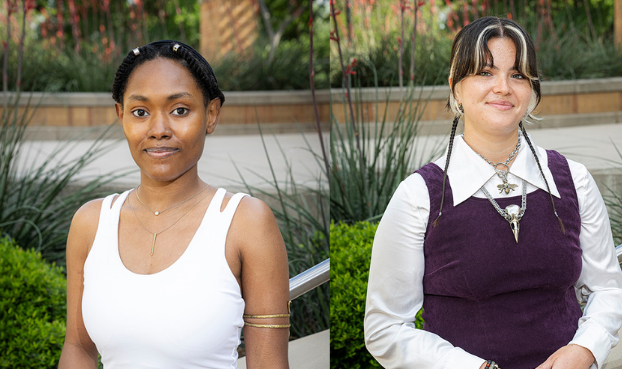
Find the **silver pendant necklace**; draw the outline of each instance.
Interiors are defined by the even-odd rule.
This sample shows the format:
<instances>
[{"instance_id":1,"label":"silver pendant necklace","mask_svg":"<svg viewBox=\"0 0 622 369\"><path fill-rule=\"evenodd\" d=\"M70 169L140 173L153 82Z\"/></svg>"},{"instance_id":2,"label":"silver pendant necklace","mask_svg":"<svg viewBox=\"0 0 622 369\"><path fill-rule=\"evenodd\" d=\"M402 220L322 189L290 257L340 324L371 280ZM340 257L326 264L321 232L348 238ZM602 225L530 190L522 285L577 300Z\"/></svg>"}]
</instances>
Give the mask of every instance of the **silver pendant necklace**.
<instances>
[{"instance_id":1,"label":"silver pendant necklace","mask_svg":"<svg viewBox=\"0 0 622 369\"><path fill-rule=\"evenodd\" d=\"M500 184L496 187L499 189L499 193L505 192L506 195L510 193L510 191L515 191L515 188L519 185L508 182L509 163L513 160L519 151L521 146L520 133L519 134L519 138L517 144L515 148L509 156L504 162L495 163L489 160L474 150L473 151L484 160L493 167L497 175L503 182L503 184ZM505 169L498 168L501 167L505 167ZM464 133L462 136L464 141ZM466 139L464 142L466 143Z\"/></svg>"},{"instance_id":2,"label":"silver pendant necklace","mask_svg":"<svg viewBox=\"0 0 622 369\"><path fill-rule=\"evenodd\" d=\"M499 205L489 193L483 185L480 190L485 194L488 199L495 208L500 215L506 219L509 223L515 238L517 244L520 226L519 228L519 222L522 218L526 210L526 199L527 189L526 182L527 181L523 180L522 185L523 185L522 198L522 203L520 208L518 205L512 204L503 209Z\"/></svg>"}]
</instances>

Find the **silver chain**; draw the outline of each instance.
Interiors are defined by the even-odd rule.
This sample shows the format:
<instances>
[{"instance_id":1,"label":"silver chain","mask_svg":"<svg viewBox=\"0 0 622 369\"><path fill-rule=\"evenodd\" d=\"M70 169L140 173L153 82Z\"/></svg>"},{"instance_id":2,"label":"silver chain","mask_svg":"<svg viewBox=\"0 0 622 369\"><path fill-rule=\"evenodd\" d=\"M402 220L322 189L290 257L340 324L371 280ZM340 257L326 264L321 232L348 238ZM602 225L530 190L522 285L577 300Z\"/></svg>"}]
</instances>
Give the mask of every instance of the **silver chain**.
<instances>
[{"instance_id":1,"label":"silver chain","mask_svg":"<svg viewBox=\"0 0 622 369\"><path fill-rule=\"evenodd\" d=\"M498 165L502 165L509 169L509 164L515 157L519 151L521 147L521 144L520 135L519 133L519 138L517 142L517 144L514 149L508 157L504 162L495 163L490 160L489 160L482 155L476 152L480 157L497 170ZM503 171L506 172L508 171Z\"/></svg>"},{"instance_id":2,"label":"silver chain","mask_svg":"<svg viewBox=\"0 0 622 369\"><path fill-rule=\"evenodd\" d=\"M512 220L510 216L504 209L502 209L499 205L489 193L482 185L481 190L486 196L491 203L495 208L500 215L505 218L508 222ZM524 179L522 183L523 187L522 197L522 201L521 209L517 217L519 221L524 214L526 210L526 199L527 189L526 182Z\"/></svg>"},{"instance_id":3,"label":"silver chain","mask_svg":"<svg viewBox=\"0 0 622 369\"><path fill-rule=\"evenodd\" d=\"M509 171L509 163L515 158L521 147L521 141L520 137L521 135L519 131L517 144L514 149L508 157L504 162L495 163L474 150L473 151L484 160L493 167L497 175L502 179L504 183L507 183L507 175ZM499 169L498 166L503 165L507 169L505 170ZM466 140L464 140L464 133L462 137L465 142L466 143ZM467 144L470 148L470 145Z\"/></svg>"}]
</instances>

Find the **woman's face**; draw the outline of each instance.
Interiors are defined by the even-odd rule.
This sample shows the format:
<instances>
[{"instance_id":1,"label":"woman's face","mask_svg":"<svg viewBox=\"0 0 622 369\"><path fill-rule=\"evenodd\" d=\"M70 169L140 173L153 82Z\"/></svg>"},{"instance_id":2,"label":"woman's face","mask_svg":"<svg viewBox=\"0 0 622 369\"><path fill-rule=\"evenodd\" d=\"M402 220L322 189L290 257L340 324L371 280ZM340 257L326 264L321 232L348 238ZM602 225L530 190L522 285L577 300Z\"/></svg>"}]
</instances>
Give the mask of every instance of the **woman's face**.
<instances>
[{"instance_id":1,"label":"woman's face","mask_svg":"<svg viewBox=\"0 0 622 369\"><path fill-rule=\"evenodd\" d=\"M145 62L134 70L130 76L123 97L123 105L116 103L116 109L133 158L140 168L143 175L157 181L173 181L191 170L195 170L204 148L205 136L214 130L220 108L219 99L214 99L205 107L203 94L189 71L177 62L166 58L160 58Z\"/></svg>"},{"instance_id":2,"label":"woman's face","mask_svg":"<svg viewBox=\"0 0 622 369\"><path fill-rule=\"evenodd\" d=\"M532 91L530 81L517 70L515 65L516 49L514 42L508 38L493 38L488 41L488 45L494 60L494 65L488 65L474 75L469 76L457 83L454 90L457 101L463 105L465 124L465 131L478 131L480 135L497 135L510 134L516 131L519 123L526 113L531 99Z\"/></svg>"}]
</instances>

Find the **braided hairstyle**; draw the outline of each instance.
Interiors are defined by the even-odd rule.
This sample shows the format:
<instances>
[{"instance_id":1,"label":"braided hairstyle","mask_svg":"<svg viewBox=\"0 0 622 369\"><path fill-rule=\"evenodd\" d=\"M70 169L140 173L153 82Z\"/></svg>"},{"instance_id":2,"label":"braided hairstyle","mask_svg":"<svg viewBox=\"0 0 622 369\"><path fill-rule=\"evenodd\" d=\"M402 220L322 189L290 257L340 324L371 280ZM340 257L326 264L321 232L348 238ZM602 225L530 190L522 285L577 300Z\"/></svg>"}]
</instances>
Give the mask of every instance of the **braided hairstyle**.
<instances>
[{"instance_id":1,"label":"braided hairstyle","mask_svg":"<svg viewBox=\"0 0 622 369\"><path fill-rule=\"evenodd\" d=\"M447 172L449 166L453 144L458 123L464 112L461 105L456 99L454 93L456 84L466 78L479 72L488 64L494 65L494 59L488 45L489 40L493 38L508 38L512 40L516 48L515 68L529 80L532 90L530 102L525 116L537 120L532 114L541 99L540 81L538 75L535 47L528 33L517 23L509 19L494 17L483 17L467 25L457 34L452 46L449 77L451 90L446 107L453 112L455 116L452 127L443 177L443 189L440 206L439 213L432 226L437 226L441 216L444 202ZM521 120L519 127L535 159L548 190L552 204L554 213L559 222L561 230L565 235L563 223L556 211L554 200L534 147L531 142Z\"/></svg>"},{"instance_id":2,"label":"braided hairstyle","mask_svg":"<svg viewBox=\"0 0 622 369\"><path fill-rule=\"evenodd\" d=\"M211 100L216 98L220 99L221 107L225 99L218 86L217 80L211 67L207 61L195 50L191 47L181 42L172 40L161 40L133 50L128 53L117 70L112 88L112 97L119 104L123 105L123 96L129 79L133 71L139 66L147 61L159 58L165 58L173 60L183 66L190 72L198 86L203 91L204 103L206 107Z\"/></svg>"}]
</instances>

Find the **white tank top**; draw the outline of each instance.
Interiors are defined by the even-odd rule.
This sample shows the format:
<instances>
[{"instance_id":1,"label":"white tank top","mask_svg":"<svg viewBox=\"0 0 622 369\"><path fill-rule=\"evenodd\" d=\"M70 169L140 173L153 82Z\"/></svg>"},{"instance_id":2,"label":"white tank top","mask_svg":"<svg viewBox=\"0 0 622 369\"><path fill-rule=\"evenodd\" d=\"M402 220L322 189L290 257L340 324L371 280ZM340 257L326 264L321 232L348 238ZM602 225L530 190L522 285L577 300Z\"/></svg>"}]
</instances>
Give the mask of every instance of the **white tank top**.
<instances>
[{"instance_id":1,"label":"white tank top","mask_svg":"<svg viewBox=\"0 0 622 369\"><path fill-rule=\"evenodd\" d=\"M168 369L181 368L188 369L209 368L213 369L237 368L237 352L243 320L244 303L239 286L229 267L225 257L225 242L232 218L240 201L246 194L236 194L229 201L225 210L220 212L226 191L218 188L198 229L186 250L174 264L160 272L148 275L136 274L127 269L122 262L118 249L118 235L120 210L130 191L122 193L110 208L114 195L106 197L103 202L96 236L84 267L84 291L82 303L83 320L89 335L99 351L105 369L164 368Z\"/></svg>"}]
</instances>

